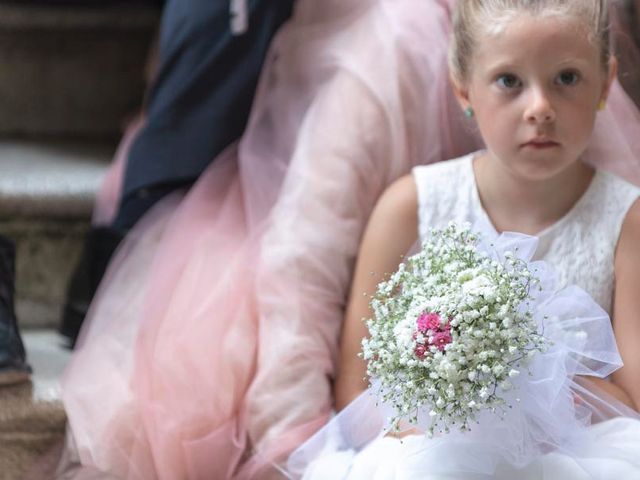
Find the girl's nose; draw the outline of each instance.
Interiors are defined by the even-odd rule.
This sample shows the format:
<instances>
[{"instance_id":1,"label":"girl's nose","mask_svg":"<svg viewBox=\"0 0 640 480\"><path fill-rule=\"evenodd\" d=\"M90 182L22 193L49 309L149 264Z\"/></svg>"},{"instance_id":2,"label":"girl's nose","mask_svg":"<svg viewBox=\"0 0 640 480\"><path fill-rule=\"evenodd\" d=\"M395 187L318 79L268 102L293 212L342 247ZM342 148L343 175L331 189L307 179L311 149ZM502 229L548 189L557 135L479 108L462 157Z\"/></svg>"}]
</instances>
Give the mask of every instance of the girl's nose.
<instances>
[{"instance_id":1,"label":"girl's nose","mask_svg":"<svg viewBox=\"0 0 640 480\"><path fill-rule=\"evenodd\" d=\"M546 92L539 90L533 90L531 93L525 113L524 111L525 120L530 123L550 123L555 121L556 114L552 104Z\"/></svg>"}]
</instances>

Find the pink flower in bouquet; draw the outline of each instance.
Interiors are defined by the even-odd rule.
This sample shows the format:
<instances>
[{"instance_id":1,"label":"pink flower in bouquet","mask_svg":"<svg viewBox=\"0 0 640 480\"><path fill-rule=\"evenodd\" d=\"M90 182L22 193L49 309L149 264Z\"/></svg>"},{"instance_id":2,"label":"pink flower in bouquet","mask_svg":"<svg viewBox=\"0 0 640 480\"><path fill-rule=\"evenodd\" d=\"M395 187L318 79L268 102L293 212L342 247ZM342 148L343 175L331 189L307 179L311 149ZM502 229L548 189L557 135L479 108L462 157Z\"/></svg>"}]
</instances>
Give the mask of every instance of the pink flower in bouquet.
<instances>
[{"instance_id":1,"label":"pink flower in bouquet","mask_svg":"<svg viewBox=\"0 0 640 480\"><path fill-rule=\"evenodd\" d=\"M418 331L424 334L426 334L429 329L435 332L440 329L441 324L441 320L440 316L436 313L423 313L418 317L417 323Z\"/></svg>"},{"instance_id":2,"label":"pink flower in bouquet","mask_svg":"<svg viewBox=\"0 0 640 480\"><path fill-rule=\"evenodd\" d=\"M446 345L450 344L452 341L452 337L450 331L450 326L449 329L435 333L433 337L431 344L437 347L440 351L444 351Z\"/></svg>"},{"instance_id":3,"label":"pink flower in bouquet","mask_svg":"<svg viewBox=\"0 0 640 480\"><path fill-rule=\"evenodd\" d=\"M413 336L414 340L417 339L419 333L427 337L426 342L417 342L414 351L415 355L421 359L429 352L429 348L434 346L443 352L446 345L452 342L450 318L445 325L441 325L441 318L439 314L430 312L421 314L417 320L417 330Z\"/></svg>"},{"instance_id":4,"label":"pink flower in bouquet","mask_svg":"<svg viewBox=\"0 0 640 480\"><path fill-rule=\"evenodd\" d=\"M425 356L427 352L427 347L425 344L419 343L415 347L414 351L415 355L422 360Z\"/></svg>"}]
</instances>

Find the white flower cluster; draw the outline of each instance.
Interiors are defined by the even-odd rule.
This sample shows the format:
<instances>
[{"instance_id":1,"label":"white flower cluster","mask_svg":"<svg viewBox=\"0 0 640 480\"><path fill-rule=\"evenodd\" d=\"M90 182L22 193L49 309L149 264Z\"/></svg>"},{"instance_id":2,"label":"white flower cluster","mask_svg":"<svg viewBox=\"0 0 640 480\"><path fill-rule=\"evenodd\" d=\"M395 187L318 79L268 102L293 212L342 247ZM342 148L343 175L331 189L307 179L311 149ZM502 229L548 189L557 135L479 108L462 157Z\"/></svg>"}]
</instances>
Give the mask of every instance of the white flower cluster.
<instances>
[{"instance_id":1,"label":"white flower cluster","mask_svg":"<svg viewBox=\"0 0 640 480\"><path fill-rule=\"evenodd\" d=\"M368 375L379 387L379 398L394 408L396 416L391 419L393 427L398 429L401 419L415 424L424 414L430 417L427 433L448 432L452 427L467 431L480 410L506 406L502 393L513 388L513 380L537 352L546 350L546 341L540 333L528 307L531 288L539 284L525 262L508 252L503 261L497 261L478 249L479 238L467 225L461 226L451 223L444 229L431 231L420 252L406 260L388 280L380 283L371 304L374 316L366 322L371 336L363 341L363 357L368 363Z\"/></svg>"}]
</instances>

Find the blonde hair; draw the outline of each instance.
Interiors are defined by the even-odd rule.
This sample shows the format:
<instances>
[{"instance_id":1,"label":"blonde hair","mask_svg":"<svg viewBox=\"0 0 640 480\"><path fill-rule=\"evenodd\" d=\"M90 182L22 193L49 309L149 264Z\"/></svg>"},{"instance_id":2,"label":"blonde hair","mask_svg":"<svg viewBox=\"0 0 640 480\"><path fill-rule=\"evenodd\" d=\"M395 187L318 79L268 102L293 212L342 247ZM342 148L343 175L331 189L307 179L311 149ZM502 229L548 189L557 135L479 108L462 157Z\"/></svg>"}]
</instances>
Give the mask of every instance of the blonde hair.
<instances>
[{"instance_id":1,"label":"blonde hair","mask_svg":"<svg viewBox=\"0 0 640 480\"><path fill-rule=\"evenodd\" d=\"M588 28L591 40L600 48L602 64L605 69L608 65L611 55L610 30L607 0L459 0L454 15L454 33L450 48L449 60L452 77L457 82L464 83L468 80L475 46L482 35L499 34L511 20L524 12L536 17L562 16L579 20Z\"/></svg>"}]
</instances>

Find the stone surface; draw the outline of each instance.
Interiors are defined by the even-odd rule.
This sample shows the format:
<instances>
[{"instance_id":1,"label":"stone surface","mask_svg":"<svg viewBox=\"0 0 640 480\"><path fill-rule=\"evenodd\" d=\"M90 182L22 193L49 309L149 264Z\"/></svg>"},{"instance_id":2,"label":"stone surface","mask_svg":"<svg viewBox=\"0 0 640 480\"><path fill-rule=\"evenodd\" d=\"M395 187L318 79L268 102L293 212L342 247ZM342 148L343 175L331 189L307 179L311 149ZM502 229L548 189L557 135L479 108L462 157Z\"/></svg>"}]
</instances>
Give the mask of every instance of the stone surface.
<instances>
[{"instance_id":1,"label":"stone surface","mask_svg":"<svg viewBox=\"0 0 640 480\"><path fill-rule=\"evenodd\" d=\"M113 145L89 144L0 142L0 232L15 241L17 251L16 306L19 322L22 327L56 327L59 323L61 310L69 277L81 252L85 233L88 228L95 196L104 175L113 152Z\"/></svg>"},{"instance_id":2,"label":"stone surface","mask_svg":"<svg viewBox=\"0 0 640 480\"><path fill-rule=\"evenodd\" d=\"M95 138L114 138L118 136L126 117L139 109L144 87L146 58L159 20L159 8L130 5L79 7L56 7L41 5L0 4L0 105L0 136L9 136Z\"/></svg>"},{"instance_id":3,"label":"stone surface","mask_svg":"<svg viewBox=\"0 0 640 480\"><path fill-rule=\"evenodd\" d=\"M81 252L85 234L89 226L88 217L82 220L72 221L51 221L41 220L0 222L0 232L15 241L17 254L16 269L16 311L20 327L55 327L59 325L61 312L68 281Z\"/></svg>"},{"instance_id":4,"label":"stone surface","mask_svg":"<svg viewBox=\"0 0 640 480\"><path fill-rule=\"evenodd\" d=\"M70 352L60 347L61 341L56 334L50 331L24 331L23 335L29 360L34 370L31 382L13 386L0 388L0 480L14 480L22 478L28 469L60 444L64 436L66 417L61 401L60 378L70 356Z\"/></svg>"},{"instance_id":5,"label":"stone surface","mask_svg":"<svg viewBox=\"0 0 640 480\"><path fill-rule=\"evenodd\" d=\"M114 2L96 2L92 5L87 2L71 2L55 5L55 2L24 0L0 1L0 28L17 30L34 29L77 29L82 28L88 30L103 29L117 30L138 29L152 29L158 19L159 9L147 2L126 1Z\"/></svg>"},{"instance_id":6,"label":"stone surface","mask_svg":"<svg viewBox=\"0 0 640 480\"><path fill-rule=\"evenodd\" d=\"M114 152L114 143L42 142L0 141L0 217L0 221L15 220L26 218L57 218L86 220L90 216L95 195Z\"/></svg>"}]
</instances>

